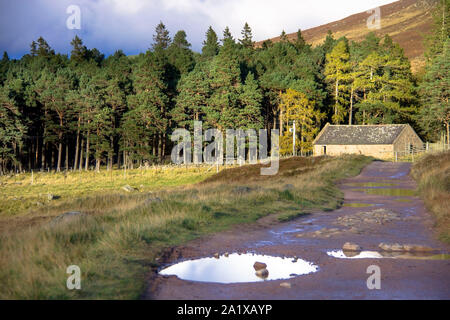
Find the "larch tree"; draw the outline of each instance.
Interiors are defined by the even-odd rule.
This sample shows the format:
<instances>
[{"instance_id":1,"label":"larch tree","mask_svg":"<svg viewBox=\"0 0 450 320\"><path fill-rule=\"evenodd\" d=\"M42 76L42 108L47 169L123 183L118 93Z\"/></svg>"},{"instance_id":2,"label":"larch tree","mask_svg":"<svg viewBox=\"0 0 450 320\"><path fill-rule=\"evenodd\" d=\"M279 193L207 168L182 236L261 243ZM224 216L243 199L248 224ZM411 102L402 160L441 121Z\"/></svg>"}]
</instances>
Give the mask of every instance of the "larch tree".
<instances>
[{"instance_id":1,"label":"larch tree","mask_svg":"<svg viewBox=\"0 0 450 320\"><path fill-rule=\"evenodd\" d=\"M309 100L305 94L292 89L287 89L286 92L280 95L280 109L284 111L287 123L296 122L296 132L292 132L301 138L297 139L295 149L300 151L301 155L303 155L308 151L312 151L312 141L319 131L320 123L325 115L315 108L315 100ZM280 153L285 154L290 154L292 151L292 147L293 139L292 134L286 134L281 138L280 145Z\"/></svg>"},{"instance_id":2,"label":"larch tree","mask_svg":"<svg viewBox=\"0 0 450 320\"><path fill-rule=\"evenodd\" d=\"M325 71L326 79L333 84L334 92L334 110L332 118L334 124L339 124L344 120L346 113L346 108L347 100L345 96L348 91L348 86L349 74L351 70L350 56L347 41L341 40L336 45L330 53L326 55L326 64Z\"/></svg>"}]
</instances>

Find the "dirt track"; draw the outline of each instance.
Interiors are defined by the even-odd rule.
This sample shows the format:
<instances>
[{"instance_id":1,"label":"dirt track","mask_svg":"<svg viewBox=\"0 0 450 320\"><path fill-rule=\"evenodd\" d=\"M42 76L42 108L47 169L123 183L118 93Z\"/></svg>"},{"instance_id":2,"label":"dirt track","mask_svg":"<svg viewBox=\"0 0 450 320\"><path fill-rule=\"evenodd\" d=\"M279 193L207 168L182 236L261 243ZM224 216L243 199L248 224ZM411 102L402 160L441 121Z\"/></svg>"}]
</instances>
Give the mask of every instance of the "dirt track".
<instances>
[{"instance_id":1,"label":"dirt track","mask_svg":"<svg viewBox=\"0 0 450 320\"><path fill-rule=\"evenodd\" d=\"M175 248L162 259L168 264L183 260L211 256L217 252L252 252L277 256L295 256L310 261L319 266L318 272L285 280L280 280L238 284L221 284L186 281L173 276L165 277L156 275L151 279L144 298L151 299L450 299L450 260L390 259L386 258L354 259L340 259L328 256L326 251L340 249L347 240L358 244L365 250L379 250L378 246L379 242L423 245L437 249L442 253L449 253L449 247L435 239L432 229L433 219L424 207L423 203L417 196L405 196L401 197L367 194L360 187L352 184L367 182L395 183L395 186L375 186L370 188L378 189L382 188L415 189L415 183L408 175L410 163L399 163L374 162L365 168L359 176L341 181L339 186L345 194L345 203L365 203L374 205L369 207L346 207L330 212L318 212L288 223L276 223L273 218L266 218L250 226L240 226L231 231L220 233L191 242L183 247ZM366 282L369 275L366 271L369 265L378 265L381 270L381 290L367 290ZM377 222L369 218L373 212L384 213L386 217ZM281 282L289 282L292 286L288 288L280 287Z\"/></svg>"}]
</instances>

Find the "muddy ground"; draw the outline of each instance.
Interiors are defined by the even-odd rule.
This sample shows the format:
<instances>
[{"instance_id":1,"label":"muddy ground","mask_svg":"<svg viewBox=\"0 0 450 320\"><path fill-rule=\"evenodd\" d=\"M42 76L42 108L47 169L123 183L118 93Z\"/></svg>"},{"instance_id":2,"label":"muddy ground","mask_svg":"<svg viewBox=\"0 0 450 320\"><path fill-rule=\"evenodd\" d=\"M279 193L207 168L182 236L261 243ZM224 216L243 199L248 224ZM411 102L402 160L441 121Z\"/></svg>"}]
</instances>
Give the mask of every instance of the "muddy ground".
<instances>
[{"instance_id":1,"label":"muddy ground","mask_svg":"<svg viewBox=\"0 0 450 320\"><path fill-rule=\"evenodd\" d=\"M449 253L450 248L436 239L433 230L433 219L418 196L411 196L406 189L415 190L416 183L409 177L410 163L376 162L366 167L359 176L341 181L339 186L345 195L345 204L357 203L359 207L345 207L331 212L319 212L285 223L278 223L274 217L267 217L254 224L240 226L229 231L202 238L168 251L161 259L164 266L185 260L212 256L216 253L249 252L278 256L299 257L315 264L320 268L317 272L288 279L248 283L230 284L207 283L182 280L174 276L162 276L155 274L151 277L144 298L149 299L331 299L450 299L450 260L373 258L363 259L340 259L329 256L328 251L341 249L345 242L354 242L366 250L379 251L378 245L382 242L387 243L414 244L435 248L439 253ZM368 290L366 282L369 275L366 268L371 265L378 265L381 271L381 289ZM365 192L369 189L385 189L399 196L370 194ZM291 287L280 287L282 282L289 282ZM369 183L375 183L370 187L362 183Z\"/></svg>"}]
</instances>

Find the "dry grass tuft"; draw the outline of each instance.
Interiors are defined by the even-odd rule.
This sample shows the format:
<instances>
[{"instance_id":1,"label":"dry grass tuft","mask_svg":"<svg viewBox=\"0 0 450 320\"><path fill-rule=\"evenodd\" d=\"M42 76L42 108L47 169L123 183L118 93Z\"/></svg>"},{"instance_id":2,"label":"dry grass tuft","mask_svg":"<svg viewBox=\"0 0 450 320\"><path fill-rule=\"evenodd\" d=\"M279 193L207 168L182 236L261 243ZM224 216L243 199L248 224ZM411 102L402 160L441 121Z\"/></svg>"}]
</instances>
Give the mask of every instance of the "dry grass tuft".
<instances>
[{"instance_id":1,"label":"dry grass tuft","mask_svg":"<svg viewBox=\"0 0 450 320\"><path fill-rule=\"evenodd\" d=\"M450 157L450 151L426 155L413 165L411 174L418 183L419 187L419 191L424 200L426 205L434 215L436 219L435 225L439 235L440 239L447 243L450 243Z\"/></svg>"}]
</instances>

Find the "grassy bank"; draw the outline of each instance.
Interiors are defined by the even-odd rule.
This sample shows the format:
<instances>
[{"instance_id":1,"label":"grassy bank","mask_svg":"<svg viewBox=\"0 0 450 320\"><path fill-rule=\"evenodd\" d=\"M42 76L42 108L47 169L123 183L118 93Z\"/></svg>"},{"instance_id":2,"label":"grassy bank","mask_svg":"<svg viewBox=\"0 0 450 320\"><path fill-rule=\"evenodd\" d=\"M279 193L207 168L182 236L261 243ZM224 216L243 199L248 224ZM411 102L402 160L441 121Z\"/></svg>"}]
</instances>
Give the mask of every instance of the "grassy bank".
<instances>
[{"instance_id":1,"label":"grassy bank","mask_svg":"<svg viewBox=\"0 0 450 320\"><path fill-rule=\"evenodd\" d=\"M1 199L0 204L0 219L4 217L22 215L41 207L51 207L62 203L92 195L121 194L127 194L121 188L127 184L141 192L153 191L183 185L195 183L215 174L215 169L207 166L197 167L151 167L144 169L103 171L99 172L91 171L78 171L62 173L48 172L40 172L19 174L10 176L0 176ZM54 200L48 201L48 194L54 195Z\"/></svg>"},{"instance_id":2,"label":"grassy bank","mask_svg":"<svg viewBox=\"0 0 450 320\"><path fill-rule=\"evenodd\" d=\"M137 192L126 195L109 194L93 195L87 198L73 199L39 213L45 220L47 215L54 216L56 211L77 210L87 214L57 223L46 220L34 224L28 228L21 228L11 232L3 231L0 237L0 299L87 299L100 298L131 299L138 298L145 286L145 276L151 266L156 264L155 259L164 248L182 243L202 235L226 229L236 224L248 223L273 213L280 220L288 220L317 208L329 210L339 207L342 201L342 194L333 183L338 179L356 175L372 159L361 156L346 156L337 158L289 158L281 161L279 173L273 177L259 176L260 165L248 166L224 170L201 183L180 188L150 193L146 192ZM82 290L66 290L66 268L70 265L79 265L82 273Z\"/></svg>"},{"instance_id":3,"label":"grassy bank","mask_svg":"<svg viewBox=\"0 0 450 320\"><path fill-rule=\"evenodd\" d=\"M450 151L426 155L421 158L418 162L414 163L411 174L418 183L419 192L429 210L434 214L436 223L435 224L440 239L446 243L450 243L450 162Z\"/></svg>"}]
</instances>

